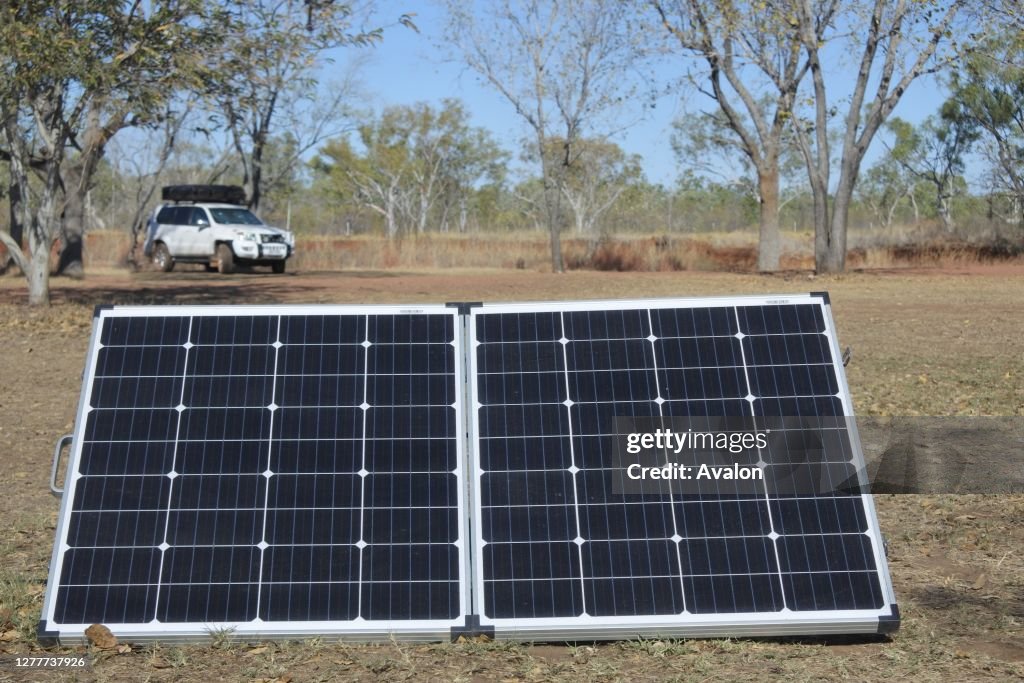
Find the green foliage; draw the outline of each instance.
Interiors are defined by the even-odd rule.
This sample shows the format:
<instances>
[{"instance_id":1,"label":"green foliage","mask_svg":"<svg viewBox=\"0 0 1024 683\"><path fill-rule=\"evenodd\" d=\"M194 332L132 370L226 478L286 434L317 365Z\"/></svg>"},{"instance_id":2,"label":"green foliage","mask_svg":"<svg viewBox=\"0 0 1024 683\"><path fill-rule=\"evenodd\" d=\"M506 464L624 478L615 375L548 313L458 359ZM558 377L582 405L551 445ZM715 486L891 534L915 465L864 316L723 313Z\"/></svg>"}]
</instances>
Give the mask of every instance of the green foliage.
<instances>
[{"instance_id":1,"label":"green foliage","mask_svg":"<svg viewBox=\"0 0 1024 683\"><path fill-rule=\"evenodd\" d=\"M500 185L503 181L506 156L487 131L470 125L467 112L459 101L447 98L438 109L426 103L385 108L381 115L359 124L355 142L347 137L334 140L325 145L311 165L320 178L320 188L340 204L348 204L373 211L382 217L389 237L411 232L421 233L431 229L446 231L452 224L465 231L470 206L481 184Z\"/></svg>"},{"instance_id":2,"label":"green foliage","mask_svg":"<svg viewBox=\"0 0 1024 683\"><path fill-rule=\"evenodd\" d=\"M211 73L201 57L218 39L222 14L202 0L155 0L145 3L126 3L115 0L29 0L0 5L0 157L8 161L12 175L11 190L19 199L11 214L18 224L10 226L13 233L26 232L30 254L25 256L17 239L2 233L0 237L28 279L30 304L49 303L49 253L61 222L61 211L88 186L108 139L125 127L147 125L157 120L179 87L194 87ZM72 146L81 155L72 180L64 177L71 169L64 167ZM39 180L30 181L30 169Z\"/></svg>"},{"instance_id":3,"label":"green foliage","mask_svg":"<svg viewBox=\"0 0 1024 683\"><path fill-rule=\"evenodd\" d=\"M942 107L943 120L960 127L977 129L983 141L983 153L990 166L989 182L992 192L1009 194L1020 200L1024 199L1024 32L1017 30L995 36L970 55L963 66L952 74L951 85L952 95Z\"/></svg>"}]
</instances>

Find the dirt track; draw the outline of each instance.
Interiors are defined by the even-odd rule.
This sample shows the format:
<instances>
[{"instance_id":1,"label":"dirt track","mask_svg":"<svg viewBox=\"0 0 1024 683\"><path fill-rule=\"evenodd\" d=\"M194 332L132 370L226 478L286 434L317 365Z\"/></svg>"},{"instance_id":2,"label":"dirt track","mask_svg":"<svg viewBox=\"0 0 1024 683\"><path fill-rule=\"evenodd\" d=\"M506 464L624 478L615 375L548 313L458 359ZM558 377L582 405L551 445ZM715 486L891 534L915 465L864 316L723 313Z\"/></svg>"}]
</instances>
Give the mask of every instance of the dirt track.
<instances>
[{"instance_id":1,"label":"dirt track","mask_svg":"<svg viewBox=\"0 0 1024 683\"><path fill-rule=\"evenodd\" d=\"M0 662L34 651L33 637L53 539L57 503L46 487L52 443L72 428L93 305L113 303L345 303L650 297L830 290L841 342L854 348L849 378L858 413L876 415L1024 415L1024 267L1004 265L967 271L905 271L810 279L806 274L767 276L707 273L571 273L563 275L517 271L348 272L287 275L239 274L227 277L199 272L125 274L111 271L92 274L85 282L54 281L54 307L45 311L26 310L22 281L9 276L0 282L0 472L0 510L6 522L0 541ZM480 644L357 647L319 644L279 644L256 649L238 646L159 648L117 655L87 651L93 663L80 679L113 680L147 677L151 680L272 679L285 673L302 680L423 678L544 680L556 677L630 679L724 679L766 675L802 679L912 676L926 680L1006 680L1024 677L1024 496L933 496L887 495L878 498L882 529L888 539L895 586L905 618L904 627L891 641L724 641L646 642L589 646ZM26 678L0 664L0 677Z\"/></svg>"}]
</instances>

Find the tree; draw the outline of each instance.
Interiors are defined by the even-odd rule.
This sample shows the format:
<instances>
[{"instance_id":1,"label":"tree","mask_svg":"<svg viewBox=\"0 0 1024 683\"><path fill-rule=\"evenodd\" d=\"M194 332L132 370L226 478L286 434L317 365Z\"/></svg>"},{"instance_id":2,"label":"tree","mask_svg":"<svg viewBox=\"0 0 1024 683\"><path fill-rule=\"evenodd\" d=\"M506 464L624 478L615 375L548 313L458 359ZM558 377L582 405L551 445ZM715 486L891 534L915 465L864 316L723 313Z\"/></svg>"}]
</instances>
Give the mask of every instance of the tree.
<instances>
[{"instance_id":1,"label":"tree","mask_svg":"<svg viewBox=\"0 0 1024 683\"><path fill-rule=\"evenodd\" d=\"M950 28L966 0L852 0L842 3L843 11L825 25L810 0L798 0L798 11L791 19L798 27L802 49L807 53L812 85L808 98L813 106L813 118L795 117L793 129L807 168L814 202L815 246L816 270L820 272L842 272L845 268L849 212L862 161L875 136L912 83L924 74L934 73L945 65L945 59L938 52L940 46L948 45ZM854 54L858 62L851 96L841 99L846 111L841 124L842 140L838 180L833 190L830 181L832 158L828 133L830 120L840 112L840 105L829 97L820 56L826 44L844 54ZM858 26L853 32L842 28L848 26Z\"/></svg>"},{"instance_id":2,"label":"tree","mask_svg":"<svg viewBox=\"0 0 1024 683\"><path fill-rule=\"evenodd\" d=\"M465 63L508 102L531 131L534 157L539 162L543 186L542 205L550 242L553 271L564 272L560 238L563 191L567 172L579 158L578 142L585 137L602 137L600 127L621 127L621 119L613 124L605 118L629 101L635 89L625 76L639 55L629 24L630 5L612 0L565 0L556 4L539 0L507 0L467 9L466 3L449 0L448 40L460 53ZM549 152L552 139L560 138L563 150L556 160Z\"/></svg>"},{"instance_id":3,"label":"tree","mask_svg":"<svg viewBox=\"0 0 1024 683\"><path fill-rule=\"evenodd\" d=\"M616 202L629 185L643 179L639 156L626 154L617 144L602 140L582 139L577 142L576 148L578 153L575 162L566 171L561 190L563 196L573 215L576 235L595 235L596 223ZM564 151L564 141L557 137L549 141L549 153L557 158L550 163L558 163L557 159Z\"/></svg>"},{"instance_id":4,"label":"tree","mask_svg":"<svg viewBox=\"0 0 1024 683\"><path fill-rule=\"evenodd\" d=\"M963 68L952 75L952 95L943 106L943 119L953 126L967 126L975 128L983 141L983 153L992 168L993 191L1010 195L1014 199L1019 211L1024 211L1024 29L1015 33L1008 33L987 42L974 54L967 59Z\"/></svg>"},{"instance_id":5,"label":"tree","mask_svg":"<svg viewBox=\"0 0 1024 683\"><path fill-rule=\"evenodd\" d=\"M219 22L200 0L162 0L127 4L113 0L30 1L0 5L0 120L3 126L0 141L0 159L7 161L11 176L12 223L10 233L0 233L0 238L28 280L29 303L42 306L49 303L50 251L62 223L62 214L70 214L67 225L75 221L93 173L111 137L128 125L143 125L156 119L175 89L203 78L204 66L195 58L211 45ZM20 236L27 233L28 253L23 252Z\"/></svg>"},{"instance_id":6,"label":"tree","mask_svg":"<svg viewBox=\"0 0 1024 683\"><path fill-rule=\"evenodd\" d=\"M928 183L935 190L936 210L945 231L951 233L955 226L952 214L951 202L960 185L956 182L964 172L964 156L977 138L973 123L967 118L959 115L960 109L959 103L947 104L943 108L941 117L930 117L923 122L920 128L909 141L910 151L899 160L913 176Z\"/></svg>"},{"instance_id":7,"label":"tree","mask_svg":"<svg viewBox=\"0 0 1024 683\"><path fill-rule=\"evenodd\" d=\"M346 118L353 112L349 103L356 91L356 83L350 74L335 86L329 98L317 100L317 80L313 74L326 60L326 51L342 46L375 44L382 39L382 29L352 32L356 9L349 3L302 0L223 0L230 16L227 36L216 61L216 76L205 90L220 112L242 167L242 180L252 209L258 210L266 183L264 157L267 145L281 123L294 134L295 142L288 167L294 167L305 153L344 130ZM412 27L410 17L403 15L398 21Z\"/></svg>"},{"instance_id":8,"label":"tree","mask_svg":"<svg viewBox=\"0 0 1024 683\"><path fill-rule=\"evenodd\" d=\"M361 124L357 129L358 147L347 138L332 141L321 150L320 155L313 163L314 168L329 179L334 194L379 214L384 219L386 235L392 238L406 232L423 233L432 223L444 229L453 211L464 212L472 190L479 182L499 180L504 155L486 130L469 126L466 110L458 100L446 99L438 110L426 103L387 107L379 117ZM460 225L466 216L460 215Z\"/></svg>"},{"instance_id":9,"label":"tree","mask_svg":"<svg viewBox=\"0 0 1024 683\"><path fill-rule=\"evenodd\" d=\"M716 179L717 183L740 189L761 205L761 195L758 174L749 157L743 150L743 144L720 110L677 118L672 124L671 144L681 171L685 174L700 174ZM778 181L777 198L778 213L800 193L799 174L802 167L802 159L787 126L780 141L782 146L776 164Z\"/></svg>"},{"instance_id":10,"label":"tree","mask_svg":"<svg viewBox=\"0 0 1024 683\"><path fill-rule=\"evenodd\" d=\"M914 125L898 117L894 117L885 124L885 129L892 137L892 144L886 144L887 154L871 167L858 182L857 193L861 200L866 203L882 227L891 228L897 210L905 198L909 200L913 209L915 223L921 218L916 196L917 177L908 167L908 161L917 151L919 137Z\"/></svg>"},{"instance_id":11,"label":"tree","mask_svg":"<svg viewBox=\"0 0 1024 683\"><path fill-rule=\"evenodd\" d=\"M800 47L800 26L796 20L797 4L802 3L814 24L815 36L831 23L838 6L838 0L785 0L767 3L737 3L711 0L652 1L662 23L686 53L698 56L707 66L694 80L700 91L712 99L720 110L714 116L714 132L729 131L727 135L719 135L714 144L734 147L746 155L756 172L760 215L758 270L777 271L780 257L779 228L780 161L787 147L785 141L799 87L810 65L810 58L803 57Z\"/></svg>"}]
</instances>

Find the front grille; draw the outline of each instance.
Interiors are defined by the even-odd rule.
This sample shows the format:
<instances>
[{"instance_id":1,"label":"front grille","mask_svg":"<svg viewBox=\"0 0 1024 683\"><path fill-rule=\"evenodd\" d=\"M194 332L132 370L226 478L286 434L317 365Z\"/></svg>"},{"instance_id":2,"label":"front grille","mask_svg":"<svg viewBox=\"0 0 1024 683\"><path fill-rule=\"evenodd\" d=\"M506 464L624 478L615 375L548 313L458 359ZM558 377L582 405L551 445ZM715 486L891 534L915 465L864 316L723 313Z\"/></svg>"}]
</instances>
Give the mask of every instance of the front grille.
<instances>
[{"instance_id":1,"label":"front grille","mask_svg":"<svg viewBox=\"0 0 1024 683\"><path fill-rule=\"evenodd\" d=\"M277 234L262 234L261 237L261 243L281 243L285 242L284 236Z\"/></svg>"}]
</instances>

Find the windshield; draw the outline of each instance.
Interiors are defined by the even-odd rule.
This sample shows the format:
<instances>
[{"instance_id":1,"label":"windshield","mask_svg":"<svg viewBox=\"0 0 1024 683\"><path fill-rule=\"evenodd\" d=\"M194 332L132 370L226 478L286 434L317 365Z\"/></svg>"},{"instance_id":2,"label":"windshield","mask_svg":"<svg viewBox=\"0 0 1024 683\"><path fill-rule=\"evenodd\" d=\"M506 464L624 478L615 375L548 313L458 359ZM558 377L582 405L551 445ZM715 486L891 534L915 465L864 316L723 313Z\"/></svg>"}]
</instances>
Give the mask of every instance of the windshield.
<instances>
[{"instance_id":1,"label":"windshield","mask_svg":"<svg viewBox=\"0 0 1024 683\"><path fill-rule=\"evenodd\" d=\"M215 222L221 224L264 225L260 219L247 209L239 208L210 208L209 210Z\"/></svg>"}]
</instances>

